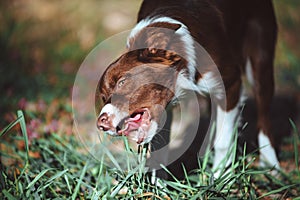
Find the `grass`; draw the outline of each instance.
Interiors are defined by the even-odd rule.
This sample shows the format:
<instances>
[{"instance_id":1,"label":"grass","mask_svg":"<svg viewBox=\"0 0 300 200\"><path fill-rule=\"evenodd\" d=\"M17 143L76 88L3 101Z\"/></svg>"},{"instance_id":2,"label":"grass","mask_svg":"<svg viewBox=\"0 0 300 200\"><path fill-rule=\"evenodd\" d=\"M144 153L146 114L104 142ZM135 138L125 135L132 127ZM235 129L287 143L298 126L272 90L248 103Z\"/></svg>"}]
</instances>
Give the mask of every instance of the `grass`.
<instances>
[{"instance_id":1,"label":"grass","mask_svg":"<svg viewBox=\"0 0 300 200\"><path fill-rule=\"evenodd\" d=\"M223 172L220 178L215 179L211 168L211 153L207 152L204 157L198 160L199 168L191 173L185 172L185 180L179 180L170 173L167 168L163 168L173 177L173 181L157 180L159 184L153 185L145 172L146 155L146 148L141 148L137 158L140 165L131 166L128 160L127 166L129 170L125 171L118 166L116 158L111 155L107 156L116 164L112 167L107 167L104 163L104 157L97 160L79 150L83 148L74 136L61 135L54 133L46 134L39 139L29 140L26 129L25 117L22 112L18 111L18 118L1 131L1 165L0 184L1 190L0 199L86 199L212 199L284 199L293 198L299 200L300 192L299 152L298 151L299 139L295 124L291 122L294 129L294 157L297 169L288 173L282 172L276 177L270 175L270 169L261 169L252 164L256 161L253 153L246 155L246 147L243 148L242 155L237 157L229 167L221 169ZM125 146L128 153L133 153L124 137ZM231 151L236 151L237 145L236 141ZM22 134L18 134L19 126Z\"/></svg>"},{"instance_id":2,"label":"grass","mask_svg":"<svg viewBox=\"0 0 300 200\"><path fill-rule=\"evenodd\" d=\"M15 121L10 124L0 132L0 199L169 199L275 199L300 198L299 143L299 134L293 122L294 133L293 138L288 141L293 148L290 152L284 152L291 160L285 161L295 165L293 170L280 174L281 178L274 178L268 174L269 169L262 169L255 167L255 154L245 155L245 149L228 170L232 172L214 180L211 168L211 154L207 151L206 155L198 160L199 168L191 173L185 172L185 180L164 181L160 180L162 187L157 187L151 184L143 169L144 165L143 157L139 158L140 165L134 168L127 159L127 171L123 171L116 158L107 151L106 156L114 163L114 167L107 167L104 163L104 157L96 160L89 155L81 152L82 146L74 136L68 134L63 124L69 123L67 115L71 112L65 101L56 103L57 98L68 97L74 79L75 73L83 58L93 46L107 37L114 34L104 26L102 19L112 13L123 13L126 4L125 15L132 19L132 26L120 29L116 32L132 27L134 23L140 2L130 1L104 1L100 3L94 0L85 2L77 1L73 3L56 1L48 2L40 2L36 1L13 4L9 0L4 0L3 5L0 9L0 20L3 25L0 29L0 46L3 52L0 56L0 71L2 75L0 82L0 88L2 95L0 102L1 118L0 125L12 121L9 114L11 110L26 109L27 123L22 112L18 111ZM279 26L279 37L276 54L276 77L281 90L290 92L300 87L299 64L299 18L298 12L300 5L298 0L288 1L274 1L275 9ZM44 100L49 108L46 112L41 108L35 105L33 109L42 111L29 111L34 106L30 103L26 108L17 107L21 98L31 101ZM81 33L96 36L90 41L81 41ZM41 120L42 126L37 127L29 122L28 118ZM33 133L38 127L42 137L32 139ZM58 130L52 130L51 123L54 127L57 121L59 125ZM127 145L128 154L133 153ZM55 12L45 12L46 8ZM42 130L46 127L51 128L46 131ZM237 148L235 144L233 151Z\"/></svg>"}]
</instances>

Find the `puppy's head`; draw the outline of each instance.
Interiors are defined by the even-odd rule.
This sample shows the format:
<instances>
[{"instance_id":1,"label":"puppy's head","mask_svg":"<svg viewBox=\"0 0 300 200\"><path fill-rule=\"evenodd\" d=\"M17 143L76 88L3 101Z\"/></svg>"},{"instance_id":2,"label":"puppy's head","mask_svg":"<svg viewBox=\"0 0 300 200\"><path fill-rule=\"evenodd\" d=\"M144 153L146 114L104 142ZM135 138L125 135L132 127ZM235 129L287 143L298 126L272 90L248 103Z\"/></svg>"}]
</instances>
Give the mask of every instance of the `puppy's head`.
<instances>
[{"instance_id":1,"label":"puppy's head","mask_svg":"<svg viewBox=\"0 0 300 200\"><path fill-rule=\"evenodd\" d=\"M150 142L160 126L161 117L167 105L175 97L176 84L178 76L186 66L186 61L178 54L172 50L174 45L180 44L180 42L170 42L176 37L175 32L179 27L175 24L172 24L171 28L157 30L155 27L140 32L136 37L129 40L129 45L128 52L119 57L116 61L109 65L100 80L98 84L96 96L96 101L102 101L103 106L98 116L97 125L99 129L104 131L111 135L124 135L140 144Z\"/></svg>"}]
</instances>

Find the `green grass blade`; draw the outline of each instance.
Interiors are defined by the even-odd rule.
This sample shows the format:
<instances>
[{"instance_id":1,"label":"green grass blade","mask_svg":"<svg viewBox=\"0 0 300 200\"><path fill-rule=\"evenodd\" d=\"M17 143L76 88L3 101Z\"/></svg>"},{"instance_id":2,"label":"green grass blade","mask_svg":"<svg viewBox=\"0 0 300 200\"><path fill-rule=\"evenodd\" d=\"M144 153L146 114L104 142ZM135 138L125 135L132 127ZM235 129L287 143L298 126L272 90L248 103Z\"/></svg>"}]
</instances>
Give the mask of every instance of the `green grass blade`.
<instances>
[{"instance_id":1,"label":"green grass blade","mask_svg":"<svg viewBox=\"0 0 300 200\"><path fill-rule=\"evenodd\" d=\"M74 192L72 196L72 200L75 200L80 188L80 186L82 183L83 178L87 170L87 165L88 167L89 162L86 162L86 163L83 169L79 179L75 188Z\"/></svg>"},{"instance_id":2,"label":"green grass blade","mask_svg":"<svg viewBox=\"0 0 300 200\"><path fill-rule=\"evenodd\" d=\"M189 187L191 187L191 184L189 179L188 174L185 167L183 163L181 164L182 166L185 178Z\"/></svg>"},{"instance_id":3,"label":"green grass blade","mask_svg":"<svg viewBox=\"0 0 300 200\"><path fill-rule=\"evenodd\" d=\"M216 127L216 123L214 122L213 121L212 127L210 132L208 144L206 148L204 157L202 166L201 168L203 173L206 170L208 162L210 155L212 152L210 150L211 146L210 148L211 145L210 144L212 143L213 137Z\"/></svg>"},{"instance_id":4,"label":"green grass blade","mask_svg":"<svg viewBox=\"0 0 300 200\"><path fill-rule=\"evenodd\" d=\"M235 163L237 150L238 142L238 124L237 122L234 128L233 135L232 137L234 137L230 140L233 140L233 146L229 151L230 155L229 155L227 160L226 159L226 163L228 159L229 159L231 155L232 156L231 169L234 170L235 168L234 169Z\"/></svg>"},{"instance_id":5,"label":"green grass blade","mask_svg":"<svg viewBox=\"0 0 300 200\"><path fill-rule=\"evenodd\" d=\"M14 126L20 122L20 120L22 117L21 116L19 117L14 121L12 122L3 129L0 133L0 137L1 137L14 127Z\"/></svg>"},{"instance_id":6,"label":"green grass blade","mask_svg":"<svg viewBox=\"0 0 300 200\"><path fill-rule=\"evenodd\" d=\"M139 169L139 167L136 167L136 168L129 172L129 174L125 177L123 181L117 185L117 186L112 192L110 196L111 197L115 197L121 189L125 184L129 178L130 179Z\"/></svg>"},{"instance_id":7,"label":"green grass blade","mask_svg":"<svg viewBox=\"0 0 300 200\"><path fill-rule=\"evenodd\" d=\"M296 185L294 184L292 185L287 185L282 187L275 190L273 190L262 195L263 196L258 197L258 199L260 199L270 195L279 193L285 190L289 189L294 186Z\"/></svg>"},{"instance_id":8,"label":"green grass blade","mask_svg":"<svg viewBox=\"0 0 300 200\"><path fill-rule=\"evenodd\" d=\"M163 169L174 179L177 183L180 183L180 181L167 169L164 165L160 164L160 165L162 168Z\"/></svg>"},{"instance_id":9,"label":"green grass blade","mask_svg":"<svg viewBox=\"0 0 300 200\"><path fill-rule=\"evenodd\" d=\"M299 143L298 145L299 140L298 136L299 134L297 130L296 124L290 119L289 120L290 122L294 131L293 137L294 137L293 141L294 145L293 143L294 149L294 156L296 168L296 169L298 173L299 178L300 176L299 161L299 154L298 147Z\"/></svg>"},{"instance_id":10,"label":"green grass blade","mask_svg":"<svg viewBox=\"0 0 300 200\"><path fill-rule=\"evenodd\" d=\"M22 111L20 110L18 110L17 113L18 118L20 118L20 125L23 136L25 142L26 158L26 162L25 160L26 164L24 165L27 165L29 161L29 146L28 137L27 133L26 126L25 118Z\"/></svg>"},{"instance_id":11,"label":"green grass blade","mask_svg":"<svg viewBox=\"0 0 300 200\"><path fill-rule=\"evenodd\" d=\"M107 155L110 160L114 165L120 172L123 171L118 162L107 148L104 147L103 150L106 155Z\"/></svg>"},{"instance_id":12,"label":"green grass blade","mask_svg":"<svg viewBox=\"0 0 300 200\"><path fill-rule=\"evenodd\" d=\"M9 200L17 200L17 198L16 198L6 190L3 190L2 192L5 197Z\"/></svg>"},{"instance_id":13,"label":"green grass blade","mask_svg":"<svg viewBox=\"0 0 300 200\"><path fill-rule=\"evenodd\" d=\"M68 188L70 195L72 193L71 186L70 186L68 178L66 174L64 174L64 178Z\"/></svg>"},{"instance_id":14,"label":"green grass blade","mask_svg":"<svg viewBox=\"0 0 300 200\"><path fill-rule=\"evenodd\" d=\"M51 185L52 184L54 180L62 176L67 172L69 171L69 169L65 169L67 170L64 170L51 177L46 183L47 184L40 189L41 191L41 189L45 189Z\"/></svg>"},{"instance_id":15,"label":"green grass blade","mask_svg":"<svg viewBox=\"0 0 300 200\"><path fill-rule=\"evenodd\" d=\"M123 141L125 146L126 152L125 150L127 158L126 161L127 165L127 169L128 171L131 170L130 163L130 156L129 158L130 149L128 141L128 138L124 136L123 137Z\"/></svg>"},{"instance_id":16,"label":"green grass blade","mask_svg":"<svg viewBox=\"0 0 300 200\"><path fill-rule=\"evenodd\" d=\"M34 185L37 181L49 171L53 169L54 168L48 168L50 169L46 169L41 172L35 177L33 181L30 182L26 188L27 189L28 189Z\"/></svg>"}]
</instances>

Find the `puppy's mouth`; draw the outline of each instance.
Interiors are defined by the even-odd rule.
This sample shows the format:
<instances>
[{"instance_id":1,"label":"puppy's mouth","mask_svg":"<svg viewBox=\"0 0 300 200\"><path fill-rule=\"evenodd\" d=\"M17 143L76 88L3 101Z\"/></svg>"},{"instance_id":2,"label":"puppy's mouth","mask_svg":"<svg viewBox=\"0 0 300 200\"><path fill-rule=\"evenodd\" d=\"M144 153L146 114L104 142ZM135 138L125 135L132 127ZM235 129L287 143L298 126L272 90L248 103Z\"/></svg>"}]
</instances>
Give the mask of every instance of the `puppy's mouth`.
<instances>
[{"instance_id":1,"label":"puppy's mouth","mask_svg":"<svg viewBox=\"0 0 300 200\"><path fill-rule=\"evenodd\" d=\"M149 131L151 122L151 117L150 112L148 108L143 108L137 110L132 114L128 117L124 119L118 124L117 129L116 131L118 135L122 135L127 136L131 139L135 140L138 144L142 143L147 136L147 132Z\"/></svg>"}]
</instances>

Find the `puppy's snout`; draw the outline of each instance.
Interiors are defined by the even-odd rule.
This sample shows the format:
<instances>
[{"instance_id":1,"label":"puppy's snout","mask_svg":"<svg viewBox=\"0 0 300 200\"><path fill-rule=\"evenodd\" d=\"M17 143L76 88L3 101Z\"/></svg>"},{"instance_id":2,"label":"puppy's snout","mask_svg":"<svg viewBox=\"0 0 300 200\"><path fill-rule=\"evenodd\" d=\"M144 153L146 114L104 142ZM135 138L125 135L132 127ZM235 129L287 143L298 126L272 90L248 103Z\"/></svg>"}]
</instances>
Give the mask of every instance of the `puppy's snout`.
<instances>
[{"instance_id":1,"label":"puppy's snout","mask_svg":"<svg viewBox=\"0 0 300 200\"><path fill-rule=\"evenodd\" d=\"M98 130L99 129L103 131L113 130L114 129L112 124L112 120L111 119L107 113L105 113L101 114L98 118L97 123Z\"/></svg>"}]
</instances>

